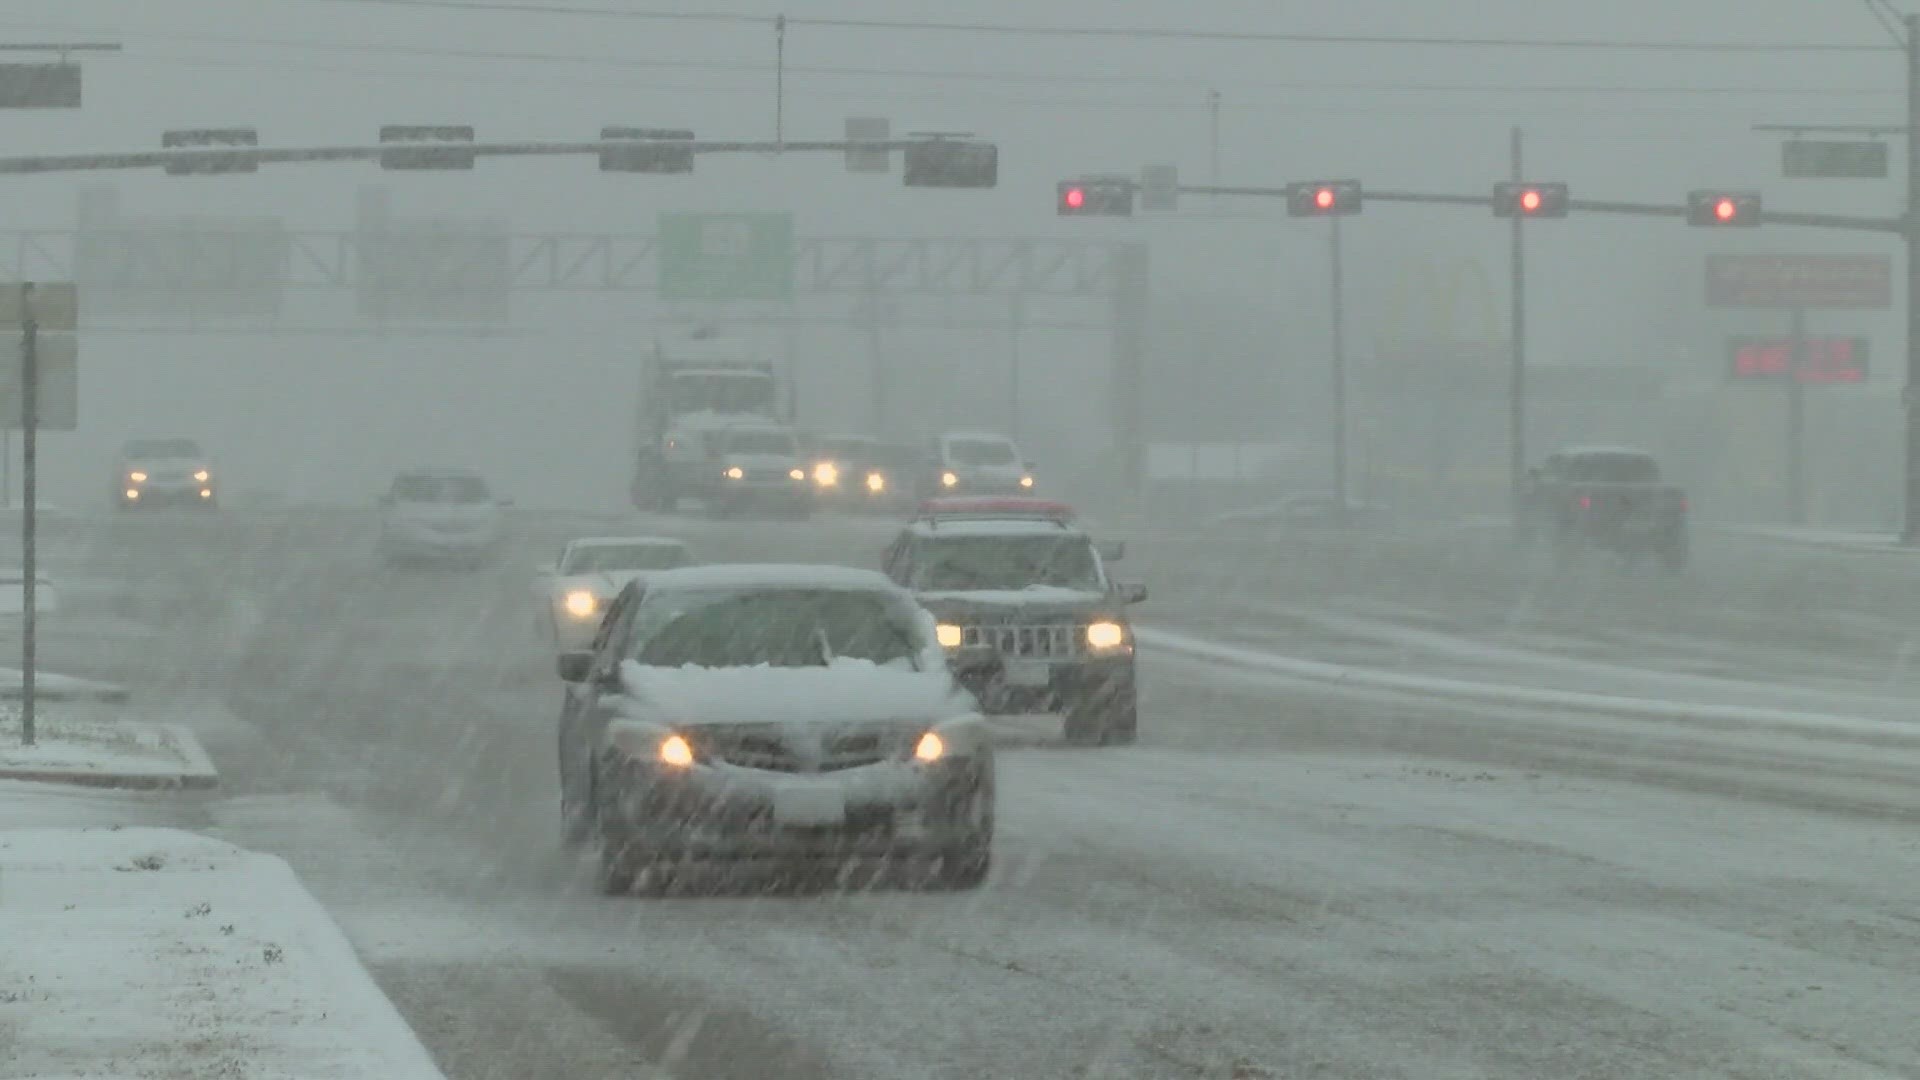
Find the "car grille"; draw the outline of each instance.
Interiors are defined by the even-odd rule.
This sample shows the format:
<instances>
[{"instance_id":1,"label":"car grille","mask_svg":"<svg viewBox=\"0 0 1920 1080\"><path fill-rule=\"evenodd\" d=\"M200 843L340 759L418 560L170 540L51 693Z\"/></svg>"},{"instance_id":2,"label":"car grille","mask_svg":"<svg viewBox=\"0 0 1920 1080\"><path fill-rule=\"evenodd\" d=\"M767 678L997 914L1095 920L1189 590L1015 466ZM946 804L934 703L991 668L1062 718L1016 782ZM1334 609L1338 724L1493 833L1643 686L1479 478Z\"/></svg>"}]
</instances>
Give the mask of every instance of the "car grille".
<instances>
[{"instance_id":1,"label":"car grille","mask_svg":"<svg viewBox=\"0 0 1920 1080\"><path fill-rule=\"evenodd\" d=\"M833 772L875 764L895 754L903 744L898 736L877 732L842 732L822 736L759 731L732 731L722 730L698 732L696 745L704 756L738 767L782 773Z\"/></svg>"},{"instance_id":2,"label":"car grille","mask_svg":"<svg viewBox=\"0 0 1920 1080\"><path fill-rule=\"evenodd\" d=\"M963 627L963 644L967 646L989 645L1002 655L1022 657L1064 657L1077 655L1084 636L1079 626L1070 622L1031 625L972 625Z\"/></svg>"}]
</instances>

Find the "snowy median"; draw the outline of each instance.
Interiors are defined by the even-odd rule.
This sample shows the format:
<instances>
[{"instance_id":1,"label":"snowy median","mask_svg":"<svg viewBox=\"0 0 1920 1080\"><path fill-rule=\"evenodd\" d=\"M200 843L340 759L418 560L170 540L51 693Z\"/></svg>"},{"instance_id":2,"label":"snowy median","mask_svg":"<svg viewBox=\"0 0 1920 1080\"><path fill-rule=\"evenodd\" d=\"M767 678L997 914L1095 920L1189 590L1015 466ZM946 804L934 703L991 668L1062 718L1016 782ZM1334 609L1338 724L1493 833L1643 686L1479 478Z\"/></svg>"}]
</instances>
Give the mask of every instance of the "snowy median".
<instances>
[{"instance_id":1,"label":"snowy median","mask_svg":"<svg viewBox=\"0 0 1920 1080\"><path fill-rule=\"evenodd\" d=\"M25 746L18 706L0 706L0 778L123 788L210 788L216 786L219 774L193 734L182 725L150 723L135 720L79 718L48 710L37 715L35 745Z\"/></svg>"},{"instance_id":2,"label":"snowy median","mask_svg":"<svg viewBox=\"0 0 1920 1080\"><path fill-rule=\"evenodd\" d=\"M1146 647L1316 682L1501 706L1519 706L1647 720L1695 722L1743 728L1767 727L1817 735L1911 739L1920 738L1920 723L1769 708L1672 701L1530 687L1383 671L1286 656L1167 630L1136 628L1136 639Z\"/></svg>"},{"instance_id":3,"label":"snowy median","mask_svg":"<svg viewBox=\"0 0 1920 1080\"><path fill-rule=\"evenodd\" d=\"M407 1080L442 1076L427 1053L361 964L337 926L281 860L172 828L0 830L0 925L5 926L0 968L0 1033L4 1033L7 1076L299 1077L303 1080Z\"/></svg>"}]
</instances>

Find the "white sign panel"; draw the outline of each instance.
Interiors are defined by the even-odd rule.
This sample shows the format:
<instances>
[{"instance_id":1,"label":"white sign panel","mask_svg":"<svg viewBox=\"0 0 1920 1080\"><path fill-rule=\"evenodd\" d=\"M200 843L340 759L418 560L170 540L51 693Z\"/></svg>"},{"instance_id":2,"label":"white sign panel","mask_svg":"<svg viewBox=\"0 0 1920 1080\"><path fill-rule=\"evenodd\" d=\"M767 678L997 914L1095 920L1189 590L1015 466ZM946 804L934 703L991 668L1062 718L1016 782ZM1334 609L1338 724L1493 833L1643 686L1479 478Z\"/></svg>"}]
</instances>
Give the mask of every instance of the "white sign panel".
<instances>
[{"instance_id":1,"label":"white sign panel","mask_svg":"<svg viewBox=\"0 0 1920 1080\"><path fill-rule=\"evenodd\" d=\"M37 417L39 431L72 431L77 429L78 412L77 339L69 333L36 334L36 353L39 382ZM9 340L0 341L0 428L15 430L22 429L22 341L19 335L11 335Z\"/></svg>"}]
</instances>

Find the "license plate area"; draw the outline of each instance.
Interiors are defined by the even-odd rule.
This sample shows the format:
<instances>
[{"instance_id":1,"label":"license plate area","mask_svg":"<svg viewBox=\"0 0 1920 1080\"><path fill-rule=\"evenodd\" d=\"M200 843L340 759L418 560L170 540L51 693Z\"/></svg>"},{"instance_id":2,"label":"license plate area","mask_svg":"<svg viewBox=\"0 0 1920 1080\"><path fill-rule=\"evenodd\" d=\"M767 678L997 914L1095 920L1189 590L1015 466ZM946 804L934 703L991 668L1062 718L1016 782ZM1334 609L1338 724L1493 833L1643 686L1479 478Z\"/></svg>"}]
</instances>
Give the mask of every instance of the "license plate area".
<instances>
[{"instance_id":1,"label":"license plate area","mask_svg":"<svg viewBox=\"0 0 1920 1080\"><path fill-rule=\"evenodd\" d=\"M846 821L845 794L835 786L817 783L790 783L775 789L773 801L773 816L775 824L780 826L814 828L843 826Z\"/></svg>"},{"instance_id":2,"label":"license plate area","mask_svg":"<svg viewBox=\"0 0 1920 1080\"><path fill-rule=\"evenodd\" d=\"M1040 661L1010 659L1005 661L1004 682L1009 686L1025 688L1044 688L1050 684L1050 667L1046 662Z\"/></svg>"}]
</instances>

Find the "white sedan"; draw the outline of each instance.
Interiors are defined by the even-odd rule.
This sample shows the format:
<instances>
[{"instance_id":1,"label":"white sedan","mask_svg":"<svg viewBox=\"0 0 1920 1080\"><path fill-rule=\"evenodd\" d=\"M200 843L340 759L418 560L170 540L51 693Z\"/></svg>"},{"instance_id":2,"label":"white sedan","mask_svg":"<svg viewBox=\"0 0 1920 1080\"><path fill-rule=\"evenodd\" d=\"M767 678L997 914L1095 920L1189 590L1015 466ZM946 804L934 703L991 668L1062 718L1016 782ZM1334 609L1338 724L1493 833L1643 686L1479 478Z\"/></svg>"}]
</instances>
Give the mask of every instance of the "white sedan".
<instances>
[{"instance_id":1,"label":"white sedan","mask_svg":"<svg viewBox=\"0 0 1920 1080\"><path fill-rule=\"evenodd\" d=\"M679 539L652 537L580 538L566 543L554 565L540 568L534 584L536 604L535 627L538 635L562 652L589 648L606 607L625 584L652 572L691 565L693 560L687 545Z\"/></svg>"}]
</instances>

